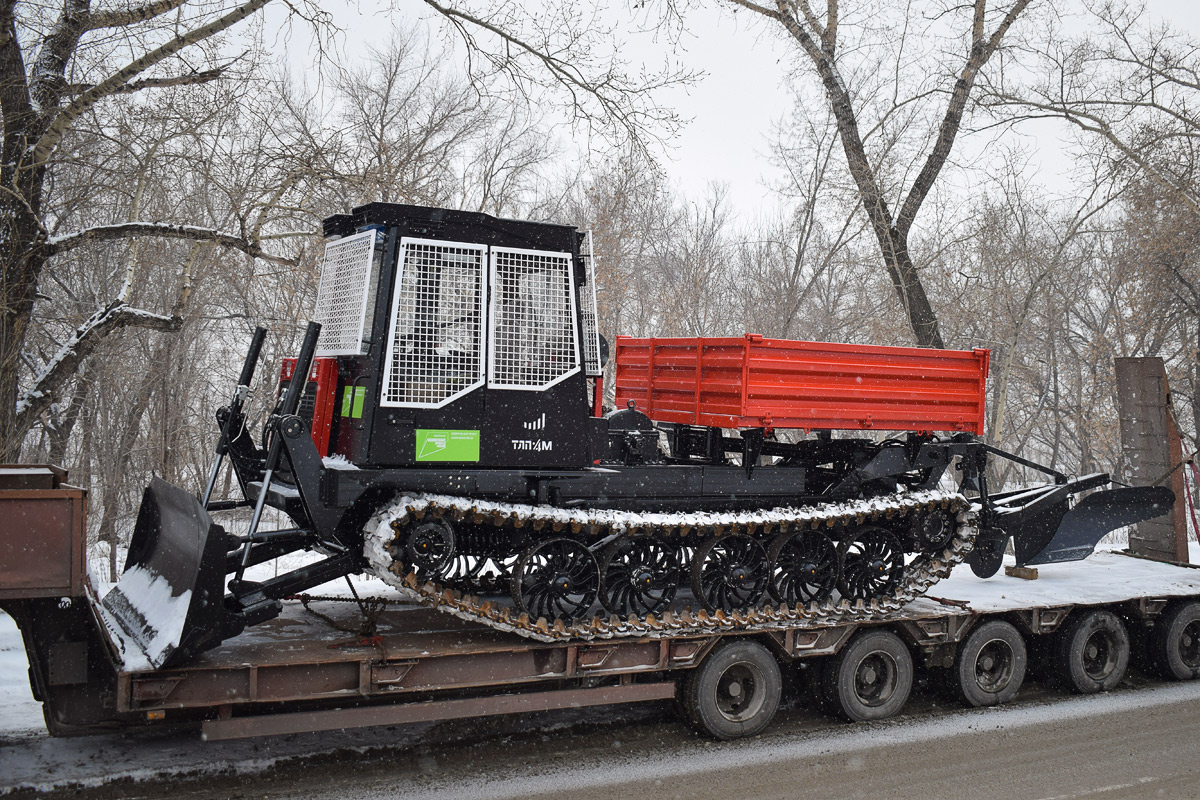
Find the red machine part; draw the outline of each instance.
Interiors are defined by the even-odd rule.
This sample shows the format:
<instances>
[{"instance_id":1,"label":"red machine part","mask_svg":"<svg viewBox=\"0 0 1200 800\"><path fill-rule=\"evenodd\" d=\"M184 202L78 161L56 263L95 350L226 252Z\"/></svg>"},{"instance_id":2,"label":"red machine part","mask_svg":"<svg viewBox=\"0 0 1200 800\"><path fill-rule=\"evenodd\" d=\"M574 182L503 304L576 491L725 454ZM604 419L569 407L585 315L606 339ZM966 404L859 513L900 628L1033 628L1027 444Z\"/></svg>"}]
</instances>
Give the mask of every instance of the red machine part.
<instances>
[{"instance_id":1,"label":"red machine part","mask_svg":"<svg viewBox=\"0 0 1200 800\"><path fill-rule=\"evenodd\" d=\"M335 407L338 372L336 358L315 358L308 379L308 383L302 396L299 414L310 422L311 434L318 451L322 457L329 455L329 450ZM280 381L280 394L293 378L297 362L297 358L286 358L282 361Z\"/></svg>"},{"instance_id":2,"label":"red machine part","mask_svg":"<svg viewBox=\"0 0 1200 800\"><path fill-rule=\"evenodd\" d=\"M991 352L985 349L964 351L854 345L768 339L753 333L740 338L650 338L616 337L616 406L622 408L632 401L653 420L728 428L771 428L983 432L985 415L985 385Z\"/></svg>"}]
</instances>

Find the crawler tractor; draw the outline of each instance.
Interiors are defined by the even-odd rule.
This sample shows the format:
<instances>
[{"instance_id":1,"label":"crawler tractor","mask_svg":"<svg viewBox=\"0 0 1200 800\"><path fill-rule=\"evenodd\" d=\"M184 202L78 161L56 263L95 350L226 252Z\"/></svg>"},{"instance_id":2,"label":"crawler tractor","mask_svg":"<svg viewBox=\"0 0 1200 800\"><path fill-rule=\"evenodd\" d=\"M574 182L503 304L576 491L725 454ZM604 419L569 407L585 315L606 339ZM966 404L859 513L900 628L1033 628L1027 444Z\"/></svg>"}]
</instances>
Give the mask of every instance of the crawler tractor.
<instances>
[{"instance_id":1,"label":"crawler tractor","mask_svg":"<svg viewBox=\"0 0 1200 800\"><path fill-rule=\"evenodd\" d=\"M152 667L176 664L280 612L280 599L351 573L372 571L402 592L450 613L544 641L792 628L877 616L899 609L965 558L983 578L995 573L1010 539L1021 565L1083 558L1113 528L1164 513L1173 497L1162 488L1109 488L1106 474L1072 478L982 443L988 351L946 351L741 338L615 339L615 413L601 414L607 345L597 329L594 264L588 236L568 226L500 219L477 213L377 203L325 220L326 247L314 317L297 357L284 363L276 407L258 436L243 409L266 331L257 329L231 402L218 413L217 461L202 496L157 480L146 490L122 581L101 604L110 627L141 648ZM1005 458L1047 474L1046 484L1013 491L990 491L986 467L990 458ZM246 579L247 568L300 549L317 552L321 559L261 583ZM253 509L248 531L229 532L209 515L241 506ZM243 499L215 500L212 488L227 457ZM292 524L266 531L265 508L281 511Z\"/></svg>"}]
</instances>

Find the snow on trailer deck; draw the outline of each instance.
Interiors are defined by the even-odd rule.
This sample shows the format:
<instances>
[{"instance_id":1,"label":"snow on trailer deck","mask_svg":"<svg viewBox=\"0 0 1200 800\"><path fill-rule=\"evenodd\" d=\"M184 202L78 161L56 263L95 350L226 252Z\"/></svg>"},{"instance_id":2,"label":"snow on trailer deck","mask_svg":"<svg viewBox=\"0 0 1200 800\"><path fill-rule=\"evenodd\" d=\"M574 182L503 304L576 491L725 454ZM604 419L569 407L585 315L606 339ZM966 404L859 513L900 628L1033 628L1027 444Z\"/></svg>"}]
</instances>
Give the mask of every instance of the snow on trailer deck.
<instances>
[{"instance_id":1,"label":"snow on trailer deck","mask_svg":"<svg viewBox=\"0 0 1200 800\"><path fill-rule=\"evenodd\" d=\"M990 579L982 580L973 575L967 565L957 565L950 577L932 585L925 598L914 600L905 610L922 612L941 605L928 598L933 597L967 603L970 612L982 614L1065 605L1101 605L1125 602L1146 598L1167 598L1200 595L1200 567L1158 562L1118 552L1099 551L1082 561L1038 566L1037 580L1026 580L1006 576L1002 572ZM1006 557L1006 563L1013 563L1011 557Z\"/></svg>"},{"instance_id":2,"label":"snow on trailer deck","mask_svg":"<svg viewBox=\"0 0 1200 800\"><path fill-rule=\"evenodd\" d=\"M409 722L671 698L676 684L658 673L695 667L719 640L720 635L646 640L617 640L542 644L396 599L378 616L377 636L364 638L354 633L361 617L354 602L313 601L309 612L298 603L287 604L283 616L255 627L177 669L120 673L116 703L119 711L209 718L203 724L205 738L218 739ZM1033 619L1061 621L1068 607L1106 605L1200 595L1200 569L1150 561L1118 553L1099 552L1082 562L1041 566L1038 579L1031 581L1001 575L981 581L964 565L901 611L872 621L771 632L780 650L795 658L835 653L861 625L900 624L919 647L957 642L975 614L1030 612ZM429 700L430 694L474 690L472 697ZM578 689L578 679L606 677L610 685ZM255 714L267 704L293 704L283 713ZM495 694L478 689L520 687L537 691Z\"/></svg>"}]
</instances>

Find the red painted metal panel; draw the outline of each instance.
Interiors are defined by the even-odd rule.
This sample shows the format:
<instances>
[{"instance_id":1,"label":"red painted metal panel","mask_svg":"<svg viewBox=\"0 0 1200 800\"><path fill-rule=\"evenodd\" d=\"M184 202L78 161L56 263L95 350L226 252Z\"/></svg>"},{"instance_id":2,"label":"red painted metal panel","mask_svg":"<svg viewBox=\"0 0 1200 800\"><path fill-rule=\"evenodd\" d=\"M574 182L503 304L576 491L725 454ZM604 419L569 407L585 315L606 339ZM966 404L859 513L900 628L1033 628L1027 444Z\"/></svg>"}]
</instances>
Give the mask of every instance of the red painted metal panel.
<instances>
[{"instance_id":1,"label":"red painted metal panel","mask_svg":"<svg viewBox=\"0 0 1200 800\"><path fill-rule=\"evenodd\" d=\"M990 354L985 348L965 351L855 345L768 339L752 333L740 338L616 338L616 403L622 408L631 400L654 420L731 428L773 427L806 429L947 431L983 433L985 413L985 386Z\"/></svg>"},{"instance_id":2,"label":"red painted metal panel","mask_svg":"<svg viewBox=\"0 0 1200 800\"><path fill-rule=\"evenodd\" d=\"M309 377L309 385L301 402L300 416L307 417L309 391L312 391L312 401L311 434L318 451L322 457L329 455L329 446L335 409L338 372L336 358L314 358ZM281 373L280 394L293 377L297 362L297 358L286 358L282 360Z\"/></svg>"}]
</instances>

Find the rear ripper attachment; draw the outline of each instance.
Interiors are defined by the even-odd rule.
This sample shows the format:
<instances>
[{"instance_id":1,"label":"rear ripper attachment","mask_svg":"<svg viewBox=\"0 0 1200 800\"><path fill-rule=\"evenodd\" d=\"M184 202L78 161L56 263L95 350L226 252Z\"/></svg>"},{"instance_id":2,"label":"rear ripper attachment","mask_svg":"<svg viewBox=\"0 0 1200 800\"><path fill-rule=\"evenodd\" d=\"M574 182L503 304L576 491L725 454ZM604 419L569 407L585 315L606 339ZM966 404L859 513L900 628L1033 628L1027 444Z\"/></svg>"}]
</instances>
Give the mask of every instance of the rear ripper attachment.
<instances>
[{"instance_id":1,"label":"rear ripper attachment","mask_svg":"<svg viewBox=\"0 0 1200 800\"><path fill-rule=\"evenodd\" d=\"M125 579L104 606L155 666L170 665L279 613L281 598L353 572L371 570L406 593L449 612L538 639L591 638L811 625L891 613L967 558L981 576L994 573L1010 536L1021 564L1083 558L1110 528L1161 513L1171 500L1159 490L1097 491L1073 508L1075 497L1109 482L1104 474L1073 479L981 444L988 353L793 342L761 338L616 339L616 413L601 417L607 343L598 335L591 239L572 227L494 218L484 214L376 203L325 220L326 248L314 317L296 360L284 363L278 404L256 440L242 409L263 337L257 331L231 403L219 412L218 457L201 500L157 483L146 495ZM985 466L995 456L1046 471L1047 484L996 495L987 491ZM250 567L300 549L317 552L322 559L265 581L247 579ZM252 509L249 530L234 535L209 517L237 506ZM242 499L212 500L216 476L228 456ZM165 621L136 581L162 589L176 615ZM284 513L290 524L264 531L267 508ZM959 491L940 490L942 478L957 476Z\"/></svg>"}]
</instances>

